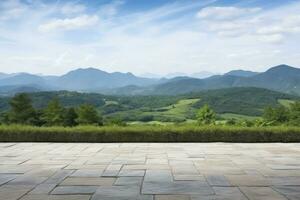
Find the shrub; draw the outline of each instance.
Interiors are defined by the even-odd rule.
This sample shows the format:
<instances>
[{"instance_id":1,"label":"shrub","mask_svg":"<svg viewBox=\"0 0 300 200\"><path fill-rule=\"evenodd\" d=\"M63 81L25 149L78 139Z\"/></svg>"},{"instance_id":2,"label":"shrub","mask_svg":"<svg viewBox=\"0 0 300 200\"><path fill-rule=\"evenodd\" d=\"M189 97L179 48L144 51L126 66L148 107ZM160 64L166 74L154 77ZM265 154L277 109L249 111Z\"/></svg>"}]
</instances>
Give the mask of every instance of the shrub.
<instances>
[{"instance_id":1,"label":"shrub","mask_svg":"<svg viewBox=\"0 0 300 200\"><path fill-rule=\"evenodd\" d=\"M78 117L77 120L78 124L85 125L102 125L103 123L102 118L98 113L95 107L91 105L87 104L84 104L78 107L80 108L77 109L77 113Z\"/></svg>"},{"instance_id":2,"label":"shrub","mask_svg":"<svg viewBox=\"0 0 300 200\"><path fill-rule=\"evenodd\" d=\"M214 111L207 105L204 105L197 113L196 118L197 116L197 120L199 124L206 124L206 125L210 124L214 124L216 120L216 115Z\"/></svg>"},{"instance_id":3,"label":"shrub","mask_svg":"<svg viewBox=\"0 0 300 200\"><path fill-rule=\"evenodd\" d=\"M27 94L23 93L21 93L16 95L10 100L10 102L9 103L11 108L7 115L7 117L8 123L27 124L34 124L34 122L36 119L36 114L34 109L30 98Z\"/></svg>"},{"instance_id":4,"label":"shrub","mask_svg":"<svg viewBox=\"0 0 300 200\"><path fill-rule=\"evenodd\" d=\"M44 111L44 113L42 117L43 119L46 123L46 125L51 126L56 126L63 125L64 120L64 116L65 110L61 105L58 99L57 98L53 98L48 104Z\"/></svg>"},{"instance_id":5,"label":"shrub","mask_svg":"<svg viewBox=\"0 0 300 200\"><path fill-rule=\"evenodd\" d=\"M100 127L94 126L80 126L71 128L69 127L38 127L14 125L7 126L2 124L0 127L0 141L3 142L300 142L300 127L242 127L220 126L202 126L182 125L178 125L152 126L148 125L138 126L127 126L123 127L117 126L104 126Z\"/></svg>"}]
</instances>

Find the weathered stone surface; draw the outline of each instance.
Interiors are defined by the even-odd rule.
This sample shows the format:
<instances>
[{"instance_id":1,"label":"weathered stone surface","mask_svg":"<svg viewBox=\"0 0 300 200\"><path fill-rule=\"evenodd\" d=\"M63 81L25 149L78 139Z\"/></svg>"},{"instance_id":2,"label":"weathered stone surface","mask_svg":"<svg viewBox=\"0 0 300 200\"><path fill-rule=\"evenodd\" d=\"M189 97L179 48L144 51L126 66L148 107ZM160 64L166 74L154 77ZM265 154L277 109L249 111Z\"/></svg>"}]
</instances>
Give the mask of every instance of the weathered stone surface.
<instances>
[{"instance_id":1,"label":"weathered stone surface","mask_svg":"<svg viewBox=\"0 0 300 200\"><path fill-rule=\"evenodd\" d=\"M96 186L58 186L60 187L56 187L51 193L51 194L58 195L65 195L86 194L94 194L98 187Z\"/></svg>"},{"instance_id":2,"label":"weathered stone surface","mask_svg":"<svg viewBox=\"0 0 300 200\"><path fill-rule=\"evenodd\" d=\"M268 187L241 187L242 192L251 200L288 200L284 196L273 190L272 188Z\"/></svg>"},{"instance_id":3,"label":"weathered stone surface","mask_svg":"<svg viewBox=\"0 0 300 200\"><path fill-rule=\"evenodd\" d=\"M186 195L156 195L155 198L155 200L190 200L190 196Z\"/></svg>"},{"instance_id":4,"label":"weathered stone surface","mask_svg":"<svg viewBox=\"0 0 300 200\"><path fill-rule=\"evenodd\" d=\"M165 199L172 200L180 199L201 200L277 200L287 199L292 200L300 200L300 144L262 144L196 143L170 143L166 144L154 143L122 143L106 144L70 143L66 144L58 143L0 143L0 200L100 200L161 200Z\"/></svg>"},{"instance_id":5,"label":"weathered stone surface","mask_svg":"<svg viewBox=\"0 0 300 200\"><path fill-rule=\"evenodd\" d=\"M105 178L101 177L97 178L91 177L70 177L66 179L59 185L63 185L68 186L66 185L73 186L108 186L113 185L114 181L115 183L116 178Z\"/></svg>"}]
</instances>

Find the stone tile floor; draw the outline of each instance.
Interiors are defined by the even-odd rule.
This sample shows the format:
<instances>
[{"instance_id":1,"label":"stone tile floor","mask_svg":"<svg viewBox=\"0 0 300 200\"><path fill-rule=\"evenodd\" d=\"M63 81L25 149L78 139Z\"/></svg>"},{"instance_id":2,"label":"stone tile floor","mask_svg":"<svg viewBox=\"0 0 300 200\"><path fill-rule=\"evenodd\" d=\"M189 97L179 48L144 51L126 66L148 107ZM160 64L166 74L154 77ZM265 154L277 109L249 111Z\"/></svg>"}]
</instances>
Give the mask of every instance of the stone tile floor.
<instances>
[{"instance_id":1,"label":"stone tile floor","mask_svg":"<svg viewBox=\"0 0 300 200\"><path fill-rule=\"evenodd\" d=\"M138 200L254 200L300 200L300 144L284 144L278 143L260 144L198 143L194 144L190 143L143 143L139 144L129 143L99 144L80 143L0 143L0 200Z\"/></svg>"}]
</instances>

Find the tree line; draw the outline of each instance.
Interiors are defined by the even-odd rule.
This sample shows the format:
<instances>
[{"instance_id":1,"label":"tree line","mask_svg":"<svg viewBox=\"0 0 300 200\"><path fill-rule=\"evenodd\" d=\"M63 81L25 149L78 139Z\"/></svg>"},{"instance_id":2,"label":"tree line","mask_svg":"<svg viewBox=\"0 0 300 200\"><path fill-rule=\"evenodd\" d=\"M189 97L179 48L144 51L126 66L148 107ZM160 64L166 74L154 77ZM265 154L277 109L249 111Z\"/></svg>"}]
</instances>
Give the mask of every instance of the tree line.
<instances>
[{"instance_id":1,"label":"tree line","mask_svg":"<svg viewBox=\"0 0 300 200\"><path fill-rule=\"evenodd\" d=\"M9 102L10 108L8 111L1 114L0 122L6 124L18 124L38 126L62 126L71 127L79 125L95 125L100 126L104 124L104 121L102 116L95 106L88 104L82 104L76 107L63 107L57 97L53 98L44 109L35 109L32 103L32 101L28 94L24 93L21 93L14 96ZM299 126L300 122L300 101L296 101L288 106L270 106L265 108L261 118L254 120L242 120L230 119L225 122L226 125L246 126L261 126L284 125ZM218 116L214 110L209 105L205 104L196 112L196 119L199 125L215 125L218 121ZM107 123L117 125L127 125L124 121L119 118L113 118Z\"/></svg>"},{"instance_id":2,"label":"tree line","mask_svg":"<svg viewBox=\"0 0 300 200\"><path fill-rule=\"evenodd\" d=\"M27 93L21 93L14 96L9 102L10 110L2 114L1 118L1 122L7 124L18 124L40 126L70 126L70 127L78 125L103 125L103 119L101 115L93 105L87 104L83 104L75 108L71 107L66 108L62 106L57 98L55 98L50 101L45 109L35 109L32 104L32 101Z\"/></svg>"},{"instance_id":3,"label":"tree line","mask_svg":"<svg viewBox=\"0 0 300 200\"><path fill-rule=\"evenodd\" d=\"M295 102L288 105L290 106L282 106L282 105L271 107L273 106L269 106L265 108L261 119L251 120L240 120L230 119L226 121L226 125L251 126L257 126L255 127L264 126L276 126L280 125L295 126L300 126L300 101ZM201 108L197 111L196 116L197 121L199 125L212 125L216 124L217 118L216 112L206 104Z\"/></svg>"}]
</instances>

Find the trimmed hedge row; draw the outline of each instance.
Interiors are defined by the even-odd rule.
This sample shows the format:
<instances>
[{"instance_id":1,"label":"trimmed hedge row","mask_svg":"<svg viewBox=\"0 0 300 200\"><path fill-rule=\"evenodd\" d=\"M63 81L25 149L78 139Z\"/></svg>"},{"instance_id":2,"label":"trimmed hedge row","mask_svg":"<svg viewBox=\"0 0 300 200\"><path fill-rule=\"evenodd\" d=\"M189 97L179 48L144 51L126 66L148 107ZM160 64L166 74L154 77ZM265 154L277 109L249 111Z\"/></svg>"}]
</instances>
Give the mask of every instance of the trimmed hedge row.
<instances>
[{"instance_id":1,"label":"trimmed hedge row","mask_svg":"<svg viewBox=\"0 0 300 200\"><path fill-rule=\"evenodd\" d=\"M194 126L178 126L174 125L170 126L138 126L116 127L95 127L91 126L70 128L58 127L36 127L12 125L10 126L0 126L0 142L250 142L300 142L300 127L264 127L260 128L254 127L253 128L239 127L209 126L200 127Z\"/></svg>"}]
</instances>

